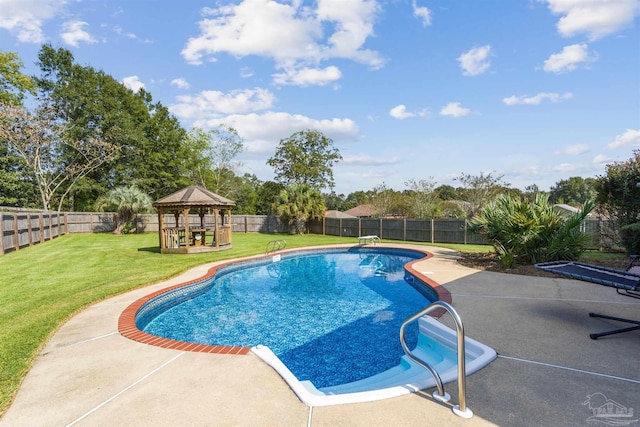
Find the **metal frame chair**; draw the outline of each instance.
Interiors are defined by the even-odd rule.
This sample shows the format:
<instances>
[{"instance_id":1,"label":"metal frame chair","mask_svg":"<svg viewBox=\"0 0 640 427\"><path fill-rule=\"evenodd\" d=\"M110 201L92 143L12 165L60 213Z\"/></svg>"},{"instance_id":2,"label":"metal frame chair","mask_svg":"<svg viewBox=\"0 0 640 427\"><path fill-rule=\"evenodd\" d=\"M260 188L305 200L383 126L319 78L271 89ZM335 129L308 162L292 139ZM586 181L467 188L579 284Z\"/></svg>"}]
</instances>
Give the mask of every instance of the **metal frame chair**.
<instances>
[{"instance_id":1,"label":"metal frame chair","mask_svg":"<svg viewBox=\"0 0 640 427\"><path fill-rule=\"evenodd\" d=\"M640 299L640 266L635 265L640 261L640 255L632 255L628 264L625 270L619 270L588 264L571 261L557 261L535 264L535 268L540 270L549 272L571 278L598 284L615 288L617 293L621 295ZM594 317L622 322L631 324L636 326L617 329L605 332L590 334L590 338L595 340L601 337L628 332L636 330L640 330L640 321L610 316L594 313L589 313L589 317Z\"/></svg>"}]
</instances>

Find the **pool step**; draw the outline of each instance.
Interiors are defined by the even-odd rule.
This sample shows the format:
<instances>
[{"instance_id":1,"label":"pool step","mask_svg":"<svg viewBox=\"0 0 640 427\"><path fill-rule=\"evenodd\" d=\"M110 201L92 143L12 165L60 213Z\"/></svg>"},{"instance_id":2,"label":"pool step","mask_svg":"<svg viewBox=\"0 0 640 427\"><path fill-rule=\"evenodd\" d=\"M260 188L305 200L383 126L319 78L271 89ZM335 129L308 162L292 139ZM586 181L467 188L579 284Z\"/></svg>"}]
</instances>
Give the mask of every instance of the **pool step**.
<instances>
[{"instance_id":1,"label":"pool step","mask_svg":"<svg viewBox=\"0 0 640 427\"><path fill-rule=\"evenodd\" d=\"M413 391L433 386L433 378L429 372L405 356L401 356L400 364L381 373L364 379L341 385L320 388L319 391L329 395L378 390L403 385L412 389ZM456 371L457 367L455 351L443 345L429 337L421 334L418 339L417 347L412 352L417 356L431 365L441 376L451 370Z\"/></svg>"},{"instance_id":2,"label":"pool step","mask_svg":"<svg viewBox=\"0 0 640 427\"><path fill-rule=\"evenodd\" d=\"M423 368L403 356L399 365L381 373L368 378L346 384L318 389L309 381L299 381L270 349L264 346L258 346L251 349L255 354L275 369L289 385L302 402L310 406L323 406L379 400L406 394L435 386L434 378ZM457 358L455 350L457 343L456 332L428 316L419 319L419 334L417 348L414 350L437 370L443 382L450 382L457 379ZM495 350L470 338L465 338L466 355L465 362L467 376L485 366L497 357Z\"/></svg>"}]
</instances>

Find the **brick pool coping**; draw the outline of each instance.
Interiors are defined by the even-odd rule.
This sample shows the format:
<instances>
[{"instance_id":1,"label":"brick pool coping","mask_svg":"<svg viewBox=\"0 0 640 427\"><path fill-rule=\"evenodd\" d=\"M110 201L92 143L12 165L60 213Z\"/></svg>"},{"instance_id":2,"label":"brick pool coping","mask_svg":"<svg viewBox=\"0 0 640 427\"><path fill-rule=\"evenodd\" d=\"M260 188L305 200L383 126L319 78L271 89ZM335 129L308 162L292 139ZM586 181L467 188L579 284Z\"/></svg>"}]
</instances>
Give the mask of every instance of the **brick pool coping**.
<instances>
[{"instance_id":1,"label":"brick pool coping","mask_svg":"<svg viewBox=\"0 0 640 427\"><path fill-rule=\"evenodd\" d=\"M251 347L200 344L174 340L153 335L140 330L136 325L136 315L139 309L150 300L168 292L200 282L216 274L219 268L245 260L267 258L273 255L264 255L262 256L242 258L221 263L209 269L207 273L198 278L153 292L137 300L128 306L121 314L118 320L118 330L121 335L134 341L159 347L184 351L224 354L247 355L250 351ZM452 299L449 291L443 286L419 272L413 267L417 263L426 260L434 256L430 252L420 249L410 248L414 250L424 253L425 257L410 262L405 265L405 269L414 276L418 278L432 288L436 293L440 301L451 303ZM278 254L303 251L310 251L315 248L297 248L278 252ZM445 309L436 309L430 315L437 318L445 313ZM344 248L344 246L322 246L321 249ZM377 246L379 247L394 248L394 246Z\"/></svg>"}]
</instances>

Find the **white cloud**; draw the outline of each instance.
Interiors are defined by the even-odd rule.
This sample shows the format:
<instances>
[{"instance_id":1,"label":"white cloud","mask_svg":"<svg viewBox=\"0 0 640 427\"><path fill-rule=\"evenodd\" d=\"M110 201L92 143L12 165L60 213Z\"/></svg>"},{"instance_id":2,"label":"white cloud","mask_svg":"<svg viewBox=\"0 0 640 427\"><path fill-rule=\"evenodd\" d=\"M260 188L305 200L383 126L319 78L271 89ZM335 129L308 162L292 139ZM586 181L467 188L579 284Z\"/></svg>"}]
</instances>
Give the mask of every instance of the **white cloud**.
<instances>
[{"instance_id":1,"label":"white cloud","mask_svg":"<svg viewBox=\"0 0 640 427\"><path fill-rule=\"evenodd\" d=\"M240 71L240 76L243 78L249 78L253 76L254 74L253 70L251 68L247 67L243 67Z\"/></svg>"},{"instance_id":2,"label":"white cloud","mask_svg":"<svg viewBox=\"0 0 640 427\"><path fill-rule=\"evenodd\" d=\"M272 58L277 69L292 70L317 67L318 62L336 58L349 59L363 63L373 68L380 68L384 62L379 53L363 48L364 43L373 33L373 25L380 9L374 0L318 0L316 10L299 2L281 3L271 0L244 0L236 4L203 9L204 19L199 22L200 35L189 39L181 54L191 64L201 64L204 60L215 61L215 54L226 53L238 57L254 55ZM324 30L331 28L331 32L325 36ZM283 74L276 74L276 78L282 78ZM316 81L327 83L322 78Z\"/></svg>"},{"instance_id":3,"label":"white cloud","mask_svg":"<svg viewBox=\"0 0 640 427\"><path fill-rule=\"evenodd\" d=\"M431 14L430 10L426 7L422 6L418 6L416 0L413 0L412 6L414 15L421 20L424 27L431 25Z\"/></svg>"},{"instance_id":4,"label":"white cloud","mask_svg":"<svg viewBox=\"0 0 640 427\"><path fill-rule=\"evenodd\" d=\"M429 111L425 110L414 112L407 111L406 106L401 104L389 110L389 115L397 119L402 120L407 118L418 117L429 118Z\"/></svg>"},{"instance_id":5,"label":"white cloud","mask_svg":"<svg viewBox=\"0 0 640 427\"><path fill-rule=\"evenodd\" d=\"M0 3L0 28L4 28L17 37L20 42L41 43L45 41L45 37L42 31L42 27L45 21L53 18L62 12L67 2L63 0L2 0Z\"/></svg>"},{"instance_id":6,"label":"white cloud","mask_svg":"<svg viewBox=\"0 0 640 427\"><path fill-rule=\"evenodd\" d=\"M118 26L114 26L113 29L114 32L119 35L130 39L139 41L143 43L152 43L152 41L148 39L142 39L139 37L134 33L125 31L122 27Z\"/></svg>"},{"instance_id":7,"label":"white cloud","mask_svg":"<svg viewBox=\"0 0 640 427\"><path fill-rule=\"evenodd\" d=\"M585 144L577 144L565 148L564 150L558 153L558 154L579 155L587 153L589 150L589 146Z\"/></svg>"},{"instance_id":8,"label":"white cloud","mask_svg":"<svg viewBox=\"0 0 640 427\"><path fill-rule=\"evenodd\" d=\"M323 69L309 68L305 67L301 69L287 70L283 73L275 74L273 76L273 80L275 84L284 85L307 86L312 85L319 85L321 86L339 80L342 76L341 70L334 66L330 66Z\"/></svg>"},{"instance_id":9,"label":"white cloud","mask_svg":"<svg viewBox=\"0 0 640 427\"><path fill-rule=\"evenodd\" d=\"M442 108L439 114L444 116L459 117L463 117L471 114L471 110L463 107L462 108L459 102L451 102Z\"/></svg>"},{"instance_id":10,"label":"white cloud","mask_svg":"<svg viewBox=\"0 0 640 427\"><path fill-rule=\"evenodd\" d=\"M554 172L571 173L576 171L580 169L580 166L576 164L566 163L562 163L551 168Z\"/></svg>"},{"instance_id":11,"label":"white cloud","mask_svg":"<svg viewBox=\"0 0 640 427\"><path fill-rule=\"evenodd\" d=\"M172 79L171 84L181 89L187 89L189 88L189 84L186 79L181 77L181 78Z\"/></svg>"},{"instance_id":12,"label":"white cloud","mask_svg":"<svg viewBox=\"0 0 640 427\"><path fill-rule=\"evenodd\" d=\"M135 76L130 76L123 78L122 82L124 86L132 90L134 93L139 91L141 88L145 88L145 86L139 79L137 75L133 75Z\"/></svg>"},{"instance_id":13,"label":"white cloud","mask_svg":"<svg viewBox=\"0 0 640 427\"><path fill-rule=\"evenodd\" d=\"M371 166L390 165L399 163L402 160L398 157L377 157L362 155L353 155L349 156L344 156L341 163L345 164L363 166Z\"/></svg>"},{"instance_id":14,"label":"white cloud","mask_svg":"<svg viewBox=\"0 0 640 427\"><path fill-rule=\"evenodd\" d=\"M540 0L546 2L553 13L562 16L557 24L558 31L562 36L569 37L581 34L587 34L592 41L616 32L631 25L636 17L640 12L640 3L636 0Z\"/></svg>"},{"instance_id":15,"label":"white cloud","mask_svg":"<svg viewBox=\"0 0 640 427\"><path fill-rule=\"evenodd\" d=\"M474 48L460 55L457 59L463 71L463 75L470 76L480 75L489 69L490 65L489 57L491 52L490 44L485 46Z\"/></svg>"},{"instance_id":16,"label":"white cloud","mask_svg":"<svg viewBox=\"0 0 640 427\"><path fill-rule=\"evenodd\" d=\"M608 148L613 149L619 148L627 145L636 146L640 147L640 130L636 129L627 129L624 133L615 137L614 141L613 141L607 145Z\"/></svg>"},{"instance_id":17,"label":"white cloud","mask_svg":"<svg viewBox=\"0 0 640 427\"><path fill-rule=\"evenodd\" d=\"M390 116L400 120L413 117L415 116L415 114L407 111L406 106L401 104L393 108L389 111Z\"/></svg>"},{"instance_id":18,"label":"white cloud","mask_svg":"<svg viewBox=\"0 0 640 427\"><path fill-rule=\"evenodd\" d=\"M269 109L273 104L275 100L275 96L269 90L258 88L251 89L235 90L228 93L224 93L219 91L204 91L196 96L190 96L186 95L177 97L178 103L170 107L170 110L179 117L188 120L197 120L229 114L245 113Z\"/></svg>"},{"instance_id":19,"label":"white cloud","mask_svg":"<svg viewBox=\"0 0 640 427\"><path fill-rule=\"evenodd\" d=\"M602 154L596 155L592 161L593 164L601 165L603 164L610 163L611 161L611 159L605 155Z\"/></svg>"},{"instance_id":20,"label":"white cloud","mask_svg":"<svg viewBox=\"0 0 640 427\"><path fill-rule=\"evenodd\" d=\"M74 47L78 47L80 42L92 43L96 43L96 39L91 36L84 28L89 24L83 21L79 21L68 21L63 24L63 30L60 35L64 42Z\"/></svg>"},{"instance_id":21,"label":"white cloud","mask_svg":"<svg viewBox=\"0 0 640 427\"><path fill-rule=\"evenodd\" d=\"M547 93L543 92L531 97L525 96L514 96L503 98L503 102L507 105L537 105L541 104L544 100L548 100L555 103L559 102L566 99L571 99L573 96L573 94L569 92L563 94L555 93Z\"/></svg>"},{"instance_id":22,"label":"white cloud","mask_svg":"<svg viewBox=\"0 0 640 427\"><path fill-rule=\"evenodd\" d=\"M246 114L233 114L228 116L203 118L193 124L205 128L211 128L217 126L221 123L234 127L245 141L245 146L249 155L261 153L272 153L279 141L302 129L311 129L320 131L334 140L347 139L353 139L359 131L357 124L352 119L315 119L303 115L269 111L261 114L254 113Z\"/></svg>"},{"instance_id":23,"label":"white cloud","mask_svg":"<svg viewBox=\"0 0 640 427\"><path fill-rule=\"evenodd\" d=\"M575 70L579 64L592 62L597 59L595 55L589 53L587 44L573 44L575 45L565 46L560 53L552 54L544 63L543 71L557 73L563 73Z\"/></svg>"}]
</instances>

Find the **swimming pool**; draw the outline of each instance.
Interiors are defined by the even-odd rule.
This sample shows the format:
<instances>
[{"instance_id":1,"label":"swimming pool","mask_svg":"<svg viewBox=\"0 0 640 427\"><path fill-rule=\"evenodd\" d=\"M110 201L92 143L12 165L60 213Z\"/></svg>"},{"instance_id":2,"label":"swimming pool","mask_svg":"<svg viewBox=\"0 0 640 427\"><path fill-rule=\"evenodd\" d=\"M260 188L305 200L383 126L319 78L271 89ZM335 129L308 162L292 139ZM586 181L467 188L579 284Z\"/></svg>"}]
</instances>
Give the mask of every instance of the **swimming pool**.
<instances>
[{"instance_id":1,"label":"swimming pool","mask_svg":"<svg viewBox=\"0 0 640 427\"><path fill-rule=\"evenodd\" d=\"M203 344L252 347L258 345L268 346L299 379L311 381L318 388L348 383L371 376L397 365L403 353L398 338L398 332L403 320L437 299L436 292L419 281L406 282L404 267L405 263L424 257L420 252L387 249L335 250L282 254L276 262L271 258L237 264L220 269L212 278L192 286L192 292L182 292L180 297L149 309L143 306L137 316L137 326L147 333L175 340ZM417 343L417 323L411 326L407 335L410 347Z\"/></svg>"},{"instance_id":2,"label":"swimming pool","mask_svg":"<svg viewBox=\"0 0 640 427\"><path fill-rule=\"evenodd\" d=\"M409 265L429 255L422 251L393 248L357 247L294 251L232 263L219 267L210 277L151 296L134 305L136 330L153 338L139 341L155 343L154 336L170 343L167 347L193 350L198 347L238 349L248 348L278 371L303 401L313 406L371 399L359 395L382 389L393 390L393 396L429 386L430 375L403 358L398 336L400 325L404 319L438 298L438 293L410 271ZM432 364L455 372L455 339L442 332L437 340L428 336L441 327L422 320L408 334L410 348L416 345L430 354ZM467 357L484 353L484 349L467 345ZM348 395L350 399L332 399L339 395ZM467 364L468 373L475 368Z\"/></svg>"}]
</instances>

